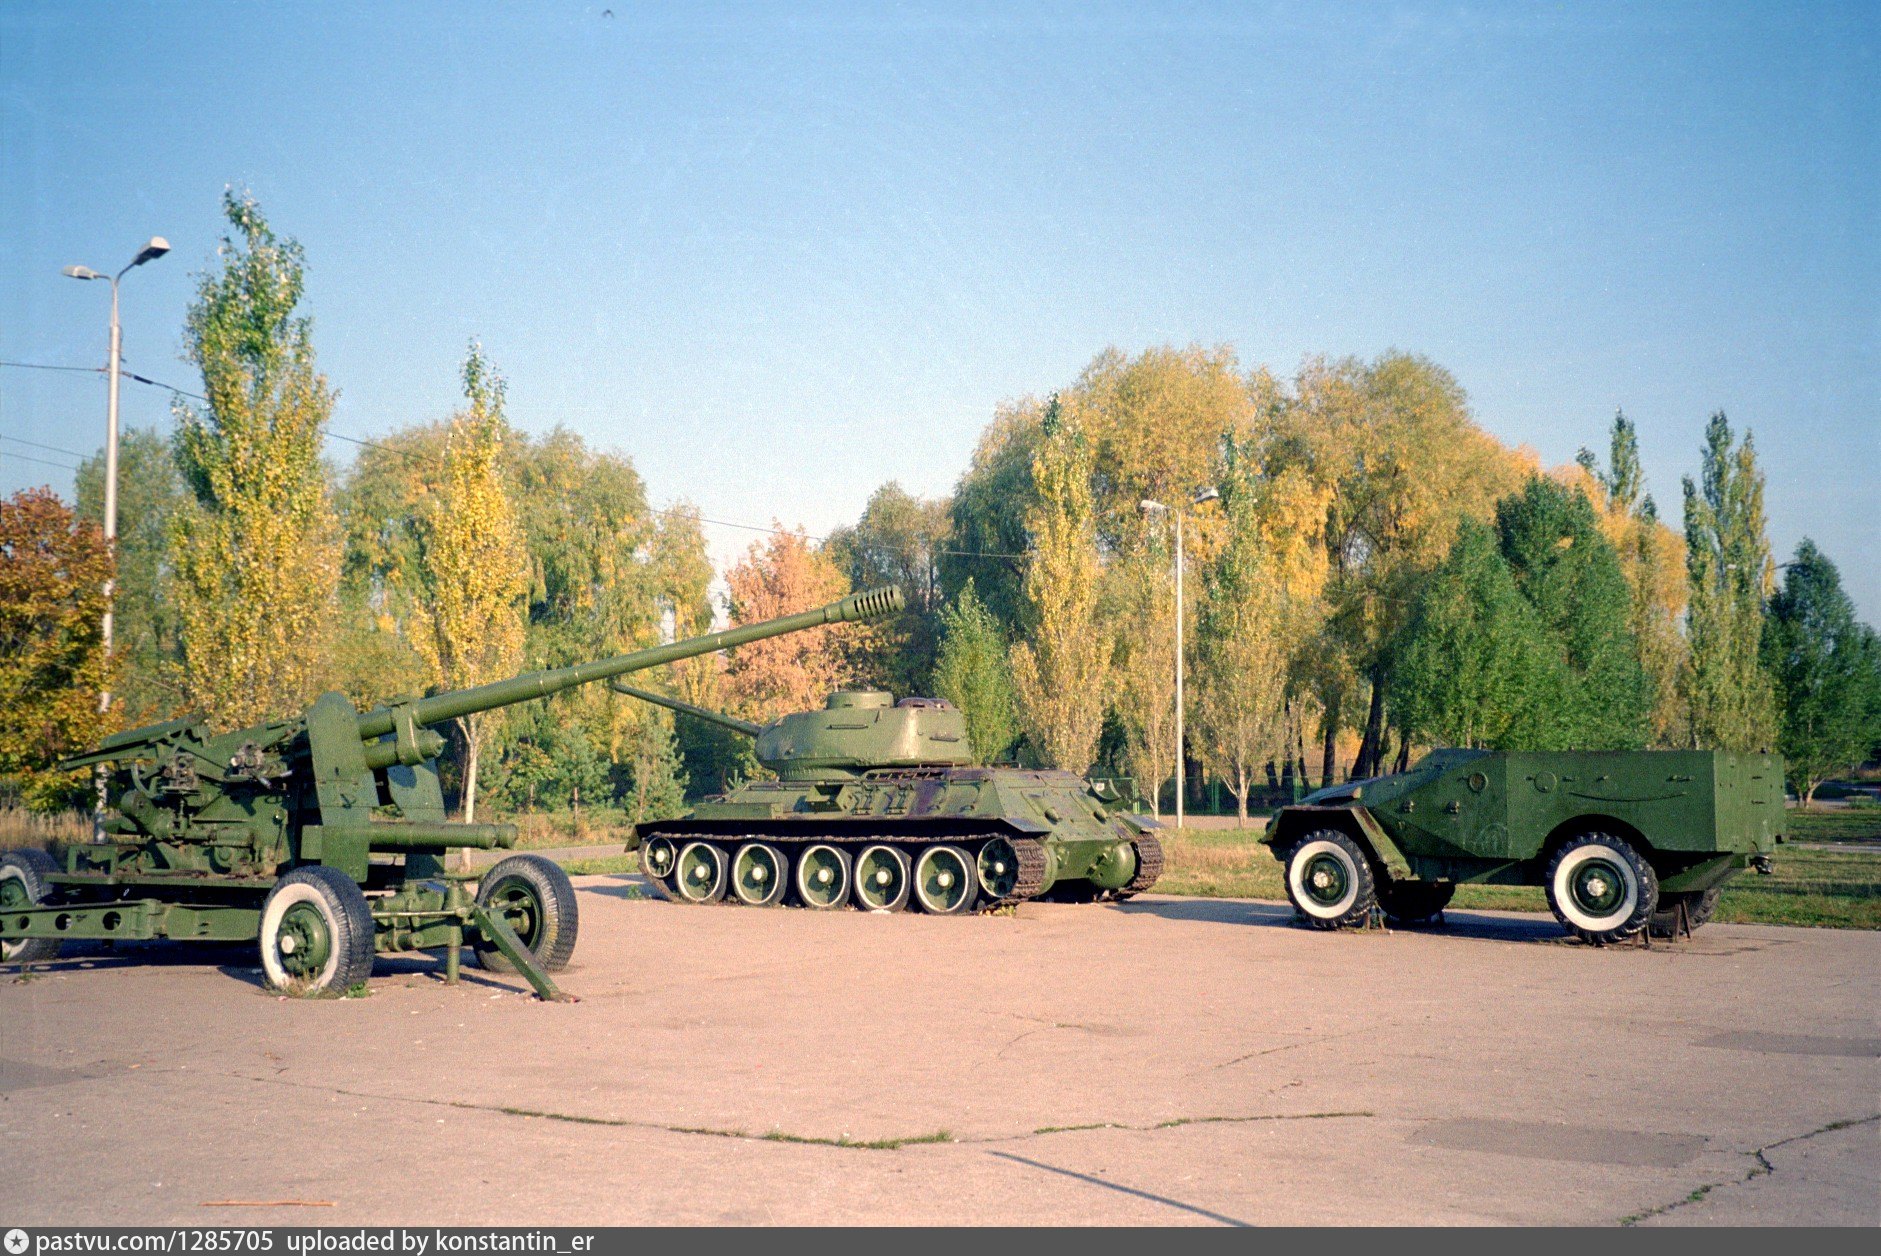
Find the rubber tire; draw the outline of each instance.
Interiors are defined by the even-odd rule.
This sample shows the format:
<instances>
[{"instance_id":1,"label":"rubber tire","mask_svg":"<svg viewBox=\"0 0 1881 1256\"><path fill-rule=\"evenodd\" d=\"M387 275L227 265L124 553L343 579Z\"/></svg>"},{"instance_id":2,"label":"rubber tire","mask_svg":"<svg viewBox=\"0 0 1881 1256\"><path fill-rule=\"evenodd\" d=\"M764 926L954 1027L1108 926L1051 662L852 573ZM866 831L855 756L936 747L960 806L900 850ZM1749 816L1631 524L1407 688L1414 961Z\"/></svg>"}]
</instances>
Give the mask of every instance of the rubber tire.
<instances>
[{"instance_id":1,"label":"rubber tire","mask_svg":"<svg viewBox=\"0 0 1881 1256\"><path fill-rule=\"evenodd\" d=\"M892 846L877 844L866 848L853 860L852 871L851 900L858 909L866 912L898 913L908 909L913 877L913 863L905 853ZM895 862L900 883L898 893L879 903L869 902L864 863L879 852Z\"/></svg>"},{"instance_id":2,"label":"rubber tire","mask_svg":"<svg viewBox=\"0 0 1881 1256\"><path fill-rule=\"evenodd\" d=\"M1386 880L1377 886L1378 901L1391 924L1403 926L1426 923L1439 916L1454 897L1456 885L1446 882L1406 881Z\"/></svg>"},{"instance_id":3,"label":"rubber tire","mask_svg":"<svg viewBox=\"0 0 1881 1256\"><path fill-rule=\"evenodd\" d=\"M1548 903L1558 921L1572 933L1591 945L1604 946L1633 938L1646 928L1659 900L1657 873L1626 839L1600 833L1586 833L1569 840L1549 861L1545 883ZM1564 908L1557 886L1577 863L1588 857L1579 853L1591 849L1605 851L1609 862L1630 873L1634 881L1634 903L1623 918L1611 917L1611 924L1597 925L1573 919Z\"/></svg>"},{"instance_id":4,"label":"rubber tire","mask_svg":"<svg viewBox=\"0 0 1881 1256\"><path fill-rule=\"evenodd\" d=\"M925 848L915 857L910 882L912 900L923 913L946 916L965 915L972 912L980 897L980 886L976 858L963 848L951 845L937 845ZM936 857L955 859L963 871L966 886L960 900L952 906L942 905L938 907L929 904L923 893L924 868Z\"/></svg>"},{"instance_id":5,"label":"rubber tire","mask_svg":"<svg viewBox=\"0 0 1881 1256\"><path fill-rule=\"evenodd\" d=\"M57 872L57 863L46 851L35 849L18 849L0 856L0 877L22 881L30 904L42 905L54 900L55 888L48 879ZM37 963L57 959L63 944L59 938L28 938L0 944L0 963Z\"/></svg>"},{"instance_id":6,"label":"rubber tire","mask_svg":"<svg viewBox=\"0 0 1881 1256\"><path fill-rule=\"evenodd\" d=\"M694 906L717 904L725 900L729 891L731 876L731 854L715 842L695 839L684 844L680 849L670 881L677 902ZM716 876L705 894L695 893L696 883L689 880L686 874L688 857L696 851L704 852L716 858Z\"/></svg>"},{"instance_id":7,"label":"rubber tire","mask_svg":"<svg viewBox=\"0 0 1881 1256\"><path fill-rule=\"evenodd\" d=\"M770 907L780 905L790 887L790 862L788 854L773 844L765 842L746 842L732 852L727 868L728 901L746 906ZM769 882L769 887L756 898L747 897L739 880L739 865L747 853L755 850L761 850L770 853L774 867L775 879Z\"/></svg>"},{"instance_id":8,"label":"rubber tire","mask_svg":"<svg viewBox=\"0 0 1881 1256\"><path fill-rule=\"evenodd\" d=\"M1653 938L1670 939L1678 934L1677 907L1680 900L1685 900L1688 925L1694 932L1708 921L1714 914L1721 896L1721 886L1702 891L1662 892L1648 926Z\"/></svg>"},{"instance_id":9,"label":"rubber tire","mask_svg":"<svg viewBox=\"0 0 1881 1256\"><path fill-rule=\"evenodd\" d=\"M294 870L282 877L270 891L263 905L257 939L264 979L271 990L296 997L343 994L370 979L375 956L375 927L366 897L358 883L335 868L311 864ZM318 977L302 985L288 979L275 958L275 939L286 912L298 902L311 902L319 908L331 938L332 961Z\"/></svg>"},{"instance_id":10,"label":"rubber tire","mask_svg":"<svg viewBox=\"0 0 1881 1256\"><path fill-rule=\"evenodd\" d=\"M809 910L843 910L851 905L854 874L854 857L841 846L830 843L818 842L804 847L791 862L791 886L797 905ZM804 892L804 858L811 850L831 850L836 854L842 880L841 892L832 897L832 901L819 903Z\"/></svg>"},{"instance_id":11,"label":"rubber tire","mask_svg":"<svg viewBox=\"0 0 1881 1256\"><path fill-rule=\"evenodd\" d=\"M477 903L488 907L501 883L512 878L525 882L536 900L541 924L533 943L527 938L521 939L545 972L560 972L568 966L576 945L579 929L579 912L574 889L566 872L557 864L539 855L524 854L509 857L492 866L479 883ZM481 968L496 972L516 972L516 966L479 932L472 949Z\"/></svg>"},{"instance_id":12,"label":"rubber tire","mask_svg":"<svg viewBox=\"0 0 1881 1256\"><path fill-rule=\"evenodd\" d=\"M1304 835L1290 850L1285 863L1286 889L1297 915L1312 928L1334 930L1363 924L1377 904L1377 878L1363 849L1345 832L1335 829L1323 829ZM1303 903L1304 893L1295 884L1304 880L1304 860L1329 853L1346 865L1346 876L1353 886L1352 894L1343 897L1334 910L1316 903L1310 911Z\"/></svg>"}]
</instances>

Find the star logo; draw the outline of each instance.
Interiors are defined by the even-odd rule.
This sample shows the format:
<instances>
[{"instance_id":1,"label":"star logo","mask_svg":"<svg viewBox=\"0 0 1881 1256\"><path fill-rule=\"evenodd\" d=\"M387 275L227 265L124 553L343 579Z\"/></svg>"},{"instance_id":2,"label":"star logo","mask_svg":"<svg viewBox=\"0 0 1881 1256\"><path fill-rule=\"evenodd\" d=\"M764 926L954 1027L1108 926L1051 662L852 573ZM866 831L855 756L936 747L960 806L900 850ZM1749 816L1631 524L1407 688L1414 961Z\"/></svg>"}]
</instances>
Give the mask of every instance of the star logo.
<instances>
[{"instance_id":1,"label":"star logo","mask_svg":"<svg viewBox=\"0 0 1881 1256\"><path fill-rule=\"evenodd\" d=\"M22 1229L12 1228L7 1231L4 1237L4 1247L9 1256L21 1256L27 1250L29 1243L28 1235Z\"/></svg>"}]
</instances>

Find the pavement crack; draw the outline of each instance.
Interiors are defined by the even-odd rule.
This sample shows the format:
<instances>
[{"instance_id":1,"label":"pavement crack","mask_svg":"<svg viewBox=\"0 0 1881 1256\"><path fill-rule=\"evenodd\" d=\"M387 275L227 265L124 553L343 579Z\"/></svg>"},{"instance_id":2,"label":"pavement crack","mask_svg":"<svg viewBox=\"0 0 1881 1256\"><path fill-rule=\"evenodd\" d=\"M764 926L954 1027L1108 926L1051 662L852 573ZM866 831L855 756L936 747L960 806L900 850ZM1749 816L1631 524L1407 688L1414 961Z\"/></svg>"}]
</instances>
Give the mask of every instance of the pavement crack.
<instances>
[{"instance_id":1,"label":"pavement crack","mask_svg":"<svg viewBox=\"0 0 1881 1256\"><path fill-rule=\"evenodd\" d=\"M1362 1110L1301 1113L1278 1113L1182 1117L1146 1124L1106 1121L1044 1126L1025 1133L1005 1135L995 1135L955 1140L964 1144L1004 1144L1024 1142L1055 1134L1096 1130L1111 1130L1131 1132L1154 1132L1194 1125L1219 1124L1238 1124L1364 1118L1374 1118L1375 1112Z\"/></svg>"},{"instance_id":2,"label":"pavement crack","mask_svg":"<svg viewBox=\"0 0 1881 1256\"><path fill-rule=\"evenodd\" d=\"M1631 1228L1646 1220L1702 1201L1715 1190L1726 1186L1741 1185L1776 1172L1776 1166L1769 1158L1768 1153L1782 1147L1809 1140L1828 1133L1881 1121L1881 1113L1863 1117L1837 1120L1813 1130L1769 1143L1743 1154L1753 1158L1755 1163L1741 1178L1705 1183L1700 1185L1683 1198L1620 1218L1618 1226Z\"/></svg>"}]
</instances>

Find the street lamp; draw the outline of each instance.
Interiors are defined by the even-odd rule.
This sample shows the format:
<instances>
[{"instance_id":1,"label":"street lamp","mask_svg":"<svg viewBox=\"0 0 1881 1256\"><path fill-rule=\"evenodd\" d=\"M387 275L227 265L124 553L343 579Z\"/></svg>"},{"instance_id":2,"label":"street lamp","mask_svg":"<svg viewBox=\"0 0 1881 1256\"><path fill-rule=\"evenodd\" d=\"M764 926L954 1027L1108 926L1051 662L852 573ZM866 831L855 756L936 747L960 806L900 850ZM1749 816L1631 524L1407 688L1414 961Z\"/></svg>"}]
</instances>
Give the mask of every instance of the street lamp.
<instances>
[{"instance_id":1,"label":"street lamp","mask_svg":"<svg viewBox=\"0 0 1881 1256\"><path fill-rule=\"evenodd\" d=\"M1184 754L1184 700L1183 583L1184 561L1183 524L1184 511L1173 510L1161 502L1146 499L1140 502L1140 509L1147 514L1167 514L1173 518L1175 534L1174 568L1175 596L1175 724L1176 823L1179 830L1184 824L1184 796L1186 781ZM1197 506L1220 497L1217 488L1209 485L1192 494L1189 504Z\"/></svg>"},{"instance_id":2,"label":"street lamp","mask_svg":"<svg viewBox=\"0 0 1881 1256\"><path fill-rule=\"evenodd\" d=\"M80 265L68 266L62 271L66 276L82 280L108 280L111 286L108 372L108 392L103 524L107 548L115 560L115 542L117 534L117 476L119 417L119 392L121 365L121 330L119 314L119 282L131 269L162 256L170 250L170 244L162 237L152 237L128 264L113 277ZM108 661L113 647L113 605L115 578L106 581L102 629L103 648ZM103 841L102 822L105 801L105 771L102 763L96 771L97 803L94 818L94 840ZM108 682L100 693L99 710L101 715L108 713L111 697Z\"/></svg>"}]
</instances>

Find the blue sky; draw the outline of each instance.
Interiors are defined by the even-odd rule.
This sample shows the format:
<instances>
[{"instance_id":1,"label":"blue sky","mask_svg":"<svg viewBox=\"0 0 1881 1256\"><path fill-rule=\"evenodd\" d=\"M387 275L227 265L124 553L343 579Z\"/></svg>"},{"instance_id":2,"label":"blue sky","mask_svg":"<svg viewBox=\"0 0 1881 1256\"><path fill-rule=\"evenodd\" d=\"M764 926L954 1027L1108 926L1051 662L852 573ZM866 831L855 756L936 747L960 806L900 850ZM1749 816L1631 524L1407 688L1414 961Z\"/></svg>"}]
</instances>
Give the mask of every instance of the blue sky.
<instances>
[{"instance_id":1,"label":"blue sky","mask_svg":"<svg viewBox=\"0 0 1881 1256\"><path fill-rule=\"evenodd\" d=\"M1712 410L1753 429L1768 474L1772 538L1781 558L1810 534L1838 561L1866 619L1881 620L1876 499L1881 362L1881 5L900 5L896 6L78 4L16 1L0 8L0 359L80 365L102 361L107 291L59 275L68 262L116 269L153 233L176 249L124 281L128 367L191 388L177 352L193 276L212 262L222 187L244 184L307 250L317 348L340 397L332 430L363 437L451 411L465 342L475 334L510 380L511 418L531 430L560 423L634 457L657 504L688 497L713 518L824 529L855 516L873 488L890 477L925 495L948 491L998 401L1063 385L1103 346L1232 342L1246 361L1289 373L1303 354L1418 350L1455 371L1485 427L1557 464L1603 439L1616 405L1638 421L1650 486L1672 519ZM97 377L0 369L0 435L85 451L102 440L103 384ZM43 481L70 490L69 456L0 439L0 494ZM128 425L168 424L164 394L126 385ZM752 534L711 529L722 562Z\"/></svg>"}]
</instances>

